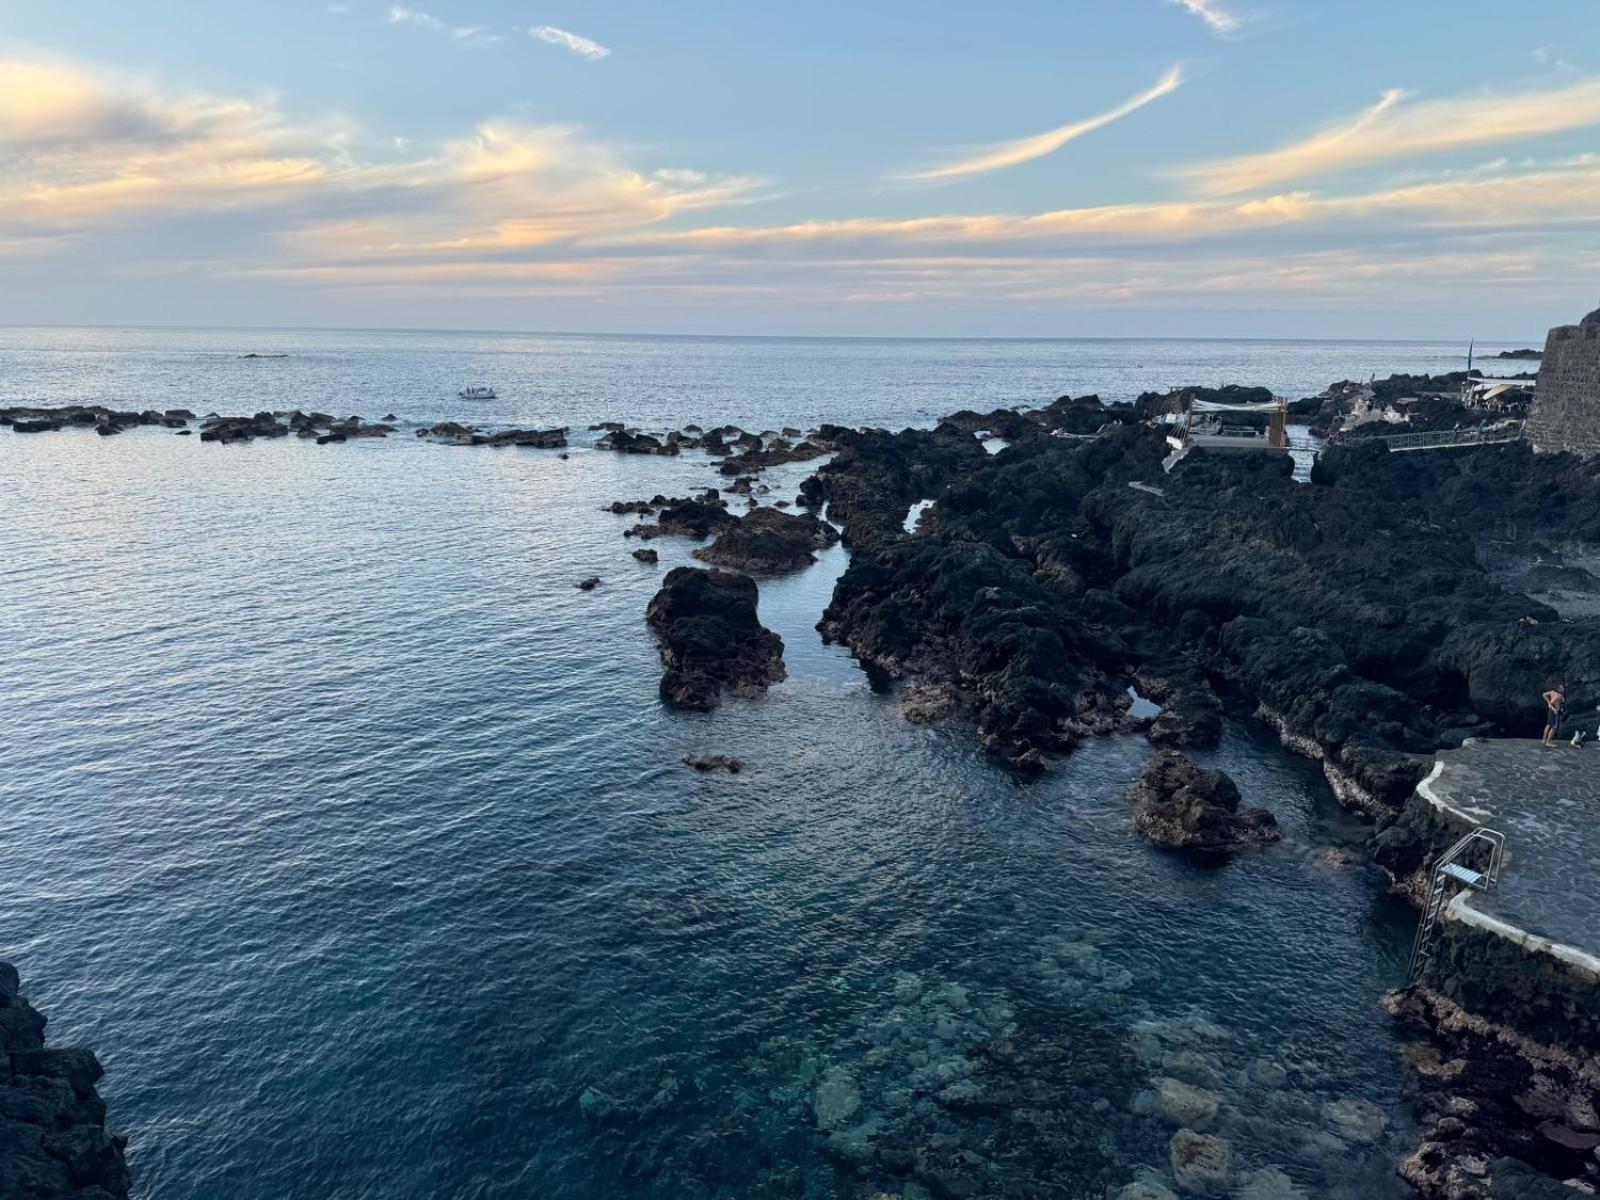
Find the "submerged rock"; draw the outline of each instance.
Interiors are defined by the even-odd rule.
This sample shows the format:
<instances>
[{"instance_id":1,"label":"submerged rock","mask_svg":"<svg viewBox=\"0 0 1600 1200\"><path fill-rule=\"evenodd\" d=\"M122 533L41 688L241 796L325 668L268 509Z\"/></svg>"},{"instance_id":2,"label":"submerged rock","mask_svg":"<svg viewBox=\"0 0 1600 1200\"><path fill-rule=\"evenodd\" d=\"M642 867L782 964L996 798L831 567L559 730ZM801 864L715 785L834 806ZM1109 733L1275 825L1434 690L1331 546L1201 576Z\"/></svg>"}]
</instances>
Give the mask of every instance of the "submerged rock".
<instances>
[{"instance_id":1,"label":"submerged rock","mask_svg":"<svg viewBox=\"0 0 1600 1200\"><path fill-rule=\"evenodd\" d=\"M659 692L664 702L673 707L704 711L717 707L724 691L743 698L760 697L770 684L786 678L781 637L761 625L757 615L758 587L750 577L714 569L679 567L670 571L647 609L646 620L657 637L664 670Z\"/></svg>"},{"instance_id":2,"label":"submerged rock","mask_svg":"<svg viewBox=\"0 0 1600 1200\"><path fill-rule=\"evenodd\" d=\"M854 1074L843 1066L835 1065L825 1071L813 1098L813 1110L818 1126L826 1131L841 1128L862 1104L860 1086Z\"/></svg>"},{"instance_id":3,"label":"submerged rock","mask_svg":"<svg viewBox=\"0 0 1600 1200\"><path fill-rule=\"evenodd\" d=\"M1173 1126L1200 1131L1208 1129L1216 1119L1219 1103L1217 1095L1213 1092L1175 1078L1162 1078L1158 1086L1154 1101L1154 1113Z\"/></svg>"},{"instance_id":4,"label":"submerged rock","mask_svg":"<svg viewBox=\"0 0 1600 1200\"><path fill-rule=\"evenodd\" d=\"M1182 1129L1174 1134L1169 1144L1170 1164L1180 1191L1206 1197L1227 1197L1231 1184L1231 1150L1228 1142L1211 1135Z\"/></svg>"},{"instance_id":5,"label":"submerged rock","mask_svg":"<svg viewBox=\"0 0 1600 1200\"><path fill-rule=\"evenodd\" d=\"M683 757L683 763L699 772L724 771L731 774L739 774L743 768L743 762L736 757L718 754L712 755L698 755L690 754Z\"/></svg>"},{"instance_id":6,"label":"submerged rock","mask_svg":"<svg viewBox=\"0 0 1600 1200\"><path fill-rule=\"evenodd\" d=\"M1387 1118L1381 1109L1371 1101L1359 1098L1348 1098L1323 1104L1322 1114L1330 1129L1346 1141L1358 1143L1370 1143L1376 1141L1387 1128Z\"/></svg>"},{"instance_id":7,"label":"submerged rock","mask_svg":"<svg viewBox=\"0 0 1600 1200\"><path fill-rule=\"evenodd\" d=\"M1128 793L1136 808L1135 825L1149 839L1176 849L1206 855L1225 855L1278 840L1281 834L1273 814L1259 807L1241 811L1238 787L1223 771L1204 771L1179 751L1163 750L1152 759Z\"/></svg>"},{"instance_id":8,"label":"submerged rock","mask_svg":"<svg viewBox=\"0 0 1600 1200\"><path fill-rule=\"evenodd\" d=\"M1116 1192L1114 1200L1178 1200L1176 1193L1159 1183L1151 1180L1140 1180L1126 1185Z\"/></svg>"}]
</instances>

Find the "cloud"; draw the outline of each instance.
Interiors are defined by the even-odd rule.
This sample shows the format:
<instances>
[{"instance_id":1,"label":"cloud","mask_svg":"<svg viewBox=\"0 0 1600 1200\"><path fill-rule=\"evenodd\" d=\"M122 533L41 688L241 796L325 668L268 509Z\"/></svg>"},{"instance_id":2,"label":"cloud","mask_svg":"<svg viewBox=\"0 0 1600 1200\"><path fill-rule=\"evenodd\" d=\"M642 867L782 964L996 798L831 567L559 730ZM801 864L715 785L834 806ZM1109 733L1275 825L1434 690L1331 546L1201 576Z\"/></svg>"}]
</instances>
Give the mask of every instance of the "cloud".
<instances>
[{"instance_id":1,"label":"cloud","mask_svg":"<svg viewBox=\"0 0 1600 1200\"><path fill-rule=\"evenodd\" d=\"M165 94L138 80L65 62L0 60L0 247L63 234L116 238L132 230L170 230L176 241L200 219L214 224L248 215L255 242L243 233L228 243L230 254L330 252L387 257L472 256L645 227L684 212L747 201L764 188L761 180L674 167L643 171L626 164L616 150L568 128L504 119L485 121L466 136L427 143L373 135L340 118L296 119L270 101Z\"/></svg>"},{"instance_id":2,"label":"cloud","mask_svg":"<svg viewBox=\"0 0 1600 1200\"><path fill-rule=\"evenodd\" d=\"M55 61L0 59L0 228L9 220L57 224L159 204L178 210L194 206L225 205L255 194L275 193L343 170L342 147L349 128L335 119L301 125L289 120L269 103L201 94L166 96L141 81Z\"/></svg>"},{"instance_id":3,"label":"cloud","mask_svg":"<svg viewBox=\"0 0 1600 1200\"><path fill-rule=\"evenodd\" d=\"M389 7L387 20L389 24L407 25L447 34L458 41L476 44L489 44L503 40L501 36L479 26L454 26L425 11L397 5Z\"/></svg>"},{"instance_id":4,"label":"cloud","mask_svg":"<svg viewBox=\"0 0 1600 1200\"><path fill-rule=\"evenodd\" d=\"M749 206L771 194L763 180L670 164L646 163L575 128L506 117L485 120L455 137L400 140L337 116L301 116L273 97L229 97L159 88L147 80L66 61L0 59L0 313L21 320L31 296L81 296L82 311L116 319L111 306L138 304L137 281L156 280L173 295L255 305L254 313L368 314L380 322L403 310L421 320L515 299L547 300L556 317L586 302L620 311L703 312L702 327L738 325L759 309L780 327L785 313L902 309L995 322L1007 305L1151 307L1214 314L1236 301L1283 309L1421 302L1493 286L1539 302L1589 288L1600 265L1600 157L1508 158L1387 186L1276 189L1019 212L970 212L760 223ZM413 307L359 309L374 296Z\"/></svg>"},{"instance_id":5,"label":"cloud","mask_svg":"<svg viewBox=\"0 0 1600 1200\"><path fill-rule=\"evenodd\" d=\"M1362 166L1478 145L1516 142L1548 134L1600 124L1600 80L1588 79L1558 89L1409 102L1406 92L1389 90L1371 107L1304 140L1270 151L1202 163L1177 172L1202 195L1231 195Z\"/></svg>"},{"instance_id":6,"label":"cloud","mask_svg":"<svg viewBox=\"0 0 1600 1200\"><path fill-rule=\"evenodd\" d=\"M593 61L597 61L606 57L611 53L610 49L590 39L553 26L541 25L529 29L530 36L550 44L560 46L580 56Z\"/></svg>"},{"instance_id":7,"label":"cloud","mask_svg":"<svg viewBox=\"0 0 1600 1200\"><path fill-rule=\"evenodd\" d=\"M1169 0L1201 19L1218 36L1226 37L1237 33L1244 25L1245 19L1228 8L1218 0Z\"/></svg>"},{"instance_id":8,"label":"cloud","mask_svg":"<svg viewBox=\"0 0 1600 1200\"><path fill-rule=\"evenodd\" d=\"M1115 107L1094 117L1066 124L1040 134L994 145L952 162L900 176L908 181L931 182L955 179L1009 167L1053 153L1069 142L1106 126L1177 90L1184 83L1181 68L1175 65L1153 86Z\"/></svg>"},{"instance_id":9,"label":"cloud","mask_svg":"<svg viewBox=\"0 0 1600 1200\"><path fill-rule=\"evenodd\" d=\"M1531 54L1535 61L1541 66L1550 67L1565 74L1575 74L1581 72L1578 67L1562 58L1557 48L1550 46L1543 46L1535 49Z\"/></svg>"}]
</instances>

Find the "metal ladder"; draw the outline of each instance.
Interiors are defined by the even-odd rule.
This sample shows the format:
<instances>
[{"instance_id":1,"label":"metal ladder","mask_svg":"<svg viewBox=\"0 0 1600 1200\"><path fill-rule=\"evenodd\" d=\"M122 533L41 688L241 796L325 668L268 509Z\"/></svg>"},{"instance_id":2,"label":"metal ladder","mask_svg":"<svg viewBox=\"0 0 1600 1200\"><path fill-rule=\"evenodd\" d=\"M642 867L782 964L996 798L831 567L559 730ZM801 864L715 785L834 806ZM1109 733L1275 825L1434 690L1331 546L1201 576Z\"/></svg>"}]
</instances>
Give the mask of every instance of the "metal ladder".
<instances>
[{"instance_id":1,"label":"metal ladder","mask_svg":"<svg viewBox=\"0 0 1600 1200\"><path fill-rule=\"evenodd\" d=\"M1479 826L1469 832L1437 859L1433 865L1428 899L1418 926L1407 971L1407 984L1416 983L1433 957L1438 924L1445 905L1462 890L1487 891L1497 885L1504 858L1505 834ZM1480 842L1488 846L1488 864L1481 872L1459 861Z\"/></svg>"}]
</instances>

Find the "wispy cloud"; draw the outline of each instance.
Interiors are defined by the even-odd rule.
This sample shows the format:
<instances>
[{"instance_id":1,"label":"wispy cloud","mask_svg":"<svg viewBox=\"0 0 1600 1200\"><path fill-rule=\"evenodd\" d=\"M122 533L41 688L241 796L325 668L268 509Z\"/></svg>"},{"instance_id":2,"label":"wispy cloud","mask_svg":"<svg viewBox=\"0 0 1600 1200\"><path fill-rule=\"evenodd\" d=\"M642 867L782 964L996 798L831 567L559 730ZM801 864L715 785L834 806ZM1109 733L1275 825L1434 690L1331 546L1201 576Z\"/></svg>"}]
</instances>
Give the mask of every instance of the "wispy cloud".
<instances>
[{"instance_id":1,"label":"wispy cloud","mask_svg":"<svg viewBox=\"0 0 1600 1200\"><path fill-rule=\"evenodd\" d=\"M1543 46L1535 49L1532 53L1532 57L1540 66L1549 67L1567 74L1574 74L1579 73L1579 68L1562 57L1558 49L1552 46Z\"/></svg>"},{"instance_id":2,"label":"wispy cloud","mask_svg":"<svg viewBox=\"0 0 1600 1200\"><path fill-rule=\"evenodd\" d=\"M1600 124L1600 80L1590 79L1552 90L1410 102L1405 91L1388 90L1375 105L1306 139L1270 151L1202 163L1179 171L1203 195L1231 195L1356 167L1479 145L1515 142L1557 132Z\"/></svg>"},{"instance_id":3,"label":"wispy cloud","mask_svg":"<svg viewBox=\"0 0 1600 1200\"><path fill-rule=\"evenodd\" d=\"M1043 133L991 146L951 162L900 176L904 180L923 182L944 181L983 173L1012 166L1051 154L1069 142L1108 125L1175 91L1183 82L1181 67L1173 66L1154 86L1111 109L1096 116L1063 125Z\"/></svg>"},{"instance_id":4,"label":"wispy cloud","mask_svg":"<svg viewBox=\"0 0 1600 1200\"><path fill-rule=\"evenodd\" d=\"M486 44L501 41L501 36L479 26L453 26L428 12L403 6L395 5L388 10L388 20L389 24L408 25L446 34L459 41L477 44Z\"/></svg>"},{"instance_id":5,"label":"wispy cloud","mask_svg":"<svg viewBox=\"0 0 1600 1200\"><path fill-rule=\"evenodd\" d=\"M528 30L530 36L547 43L565 48L573 53L592 61L597 61L606 57L611 53L610 49L593 40L560 28L548 25L539 25Z\"/></svg>"},{"instance_id":6,"label":"wispy cloud","mask_svg":"<svg viewBox=\"0 0 1600 1200\"><path fill-rule=\"evenodd\" d=\"M1169 0L1198 17L1216 34L1221 37L1228 37L1237 34L1245 25L1245 18L1224 5L1220 0Z\"/></svg>"}]
</instances>

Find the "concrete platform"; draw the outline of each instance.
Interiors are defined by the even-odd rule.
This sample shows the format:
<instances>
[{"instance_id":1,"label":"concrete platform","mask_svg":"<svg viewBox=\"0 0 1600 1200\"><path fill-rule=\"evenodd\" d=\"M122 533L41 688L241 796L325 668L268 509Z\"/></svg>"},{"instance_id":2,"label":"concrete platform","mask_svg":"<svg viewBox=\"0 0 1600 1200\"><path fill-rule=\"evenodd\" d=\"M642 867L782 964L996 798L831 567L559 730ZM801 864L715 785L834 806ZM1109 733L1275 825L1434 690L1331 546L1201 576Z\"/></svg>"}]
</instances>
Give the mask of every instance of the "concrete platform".
<instances>
[{"instance_id":1,"label":"concrete platform","mask_svg":"<svg viewBox=\"0 0 1600 1200\"><path fill-rule=\"evenodd\" d=\"M1536 740L1500 739L1470 742L1457 750L1440 752L1433 774L1418 788L1419 796L1457 816L1507 835L1506 859L1498 890L1487 894L1464 894L1452 902L1453 915L1519 941L1549 941L1548 951L1590 970L1600 969L1600 746L1592 742L1576 749L1563 741L1548 750Z\"/></svg>"}]
</instances>

